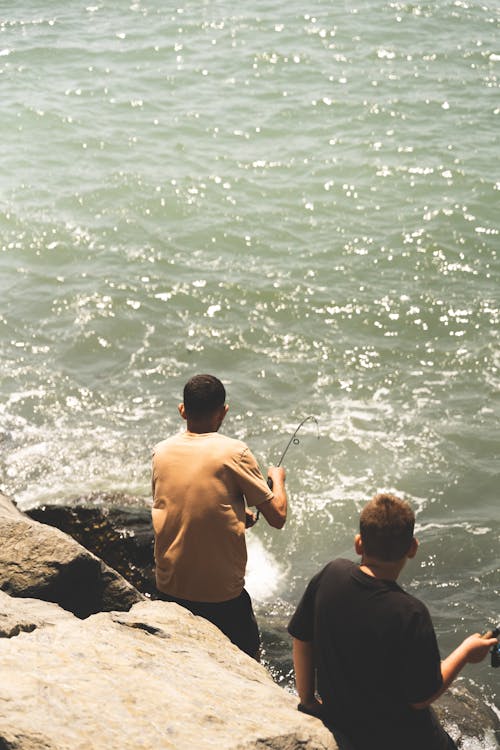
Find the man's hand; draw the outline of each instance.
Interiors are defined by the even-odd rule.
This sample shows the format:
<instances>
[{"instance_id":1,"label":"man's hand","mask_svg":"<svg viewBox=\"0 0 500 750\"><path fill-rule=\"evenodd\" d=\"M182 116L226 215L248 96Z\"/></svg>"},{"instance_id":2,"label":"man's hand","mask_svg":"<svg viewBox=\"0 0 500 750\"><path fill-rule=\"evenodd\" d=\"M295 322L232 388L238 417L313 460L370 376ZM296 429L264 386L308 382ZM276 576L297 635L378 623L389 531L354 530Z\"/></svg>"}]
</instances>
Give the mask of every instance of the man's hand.
<instances>
[{"instance_id":1,"label":"man's hand","mask_svg":"<svg viewBox=\"0 0 500 750\"><path fill-rule=\"evenodd\" d=\"M251 511L247 508L245 510L246 515L245 524L245 528L251 528L256 523L257 519L256 514Z\"/></svg>"},{"instance_id":2,"label":"man's hand","mask_svg":"<svg viewBox=\"0 0 500 750\"><path fill-rule=\"evenodd\" d=\"M284 467L271 466L268 470L268 477L272 482L271 486L274 490L274 485L283 486L285 481L286 473Z\"/></svg>"},{"instance_id":3,"label":"man's hand","mask_svg":"<svg viewBox=\"0 0 500 750\"><path fill-rule=\"evenodd\" d=\"M286 521L287 509L287 496L285 488L285 481L286 473L284 467L271 466L268 470L268 485L272 490L274 496L271 500L267 500L257 506L257 510L262 513L268 523L274 528L281 529Z\"/></svg>"}]
</instances>

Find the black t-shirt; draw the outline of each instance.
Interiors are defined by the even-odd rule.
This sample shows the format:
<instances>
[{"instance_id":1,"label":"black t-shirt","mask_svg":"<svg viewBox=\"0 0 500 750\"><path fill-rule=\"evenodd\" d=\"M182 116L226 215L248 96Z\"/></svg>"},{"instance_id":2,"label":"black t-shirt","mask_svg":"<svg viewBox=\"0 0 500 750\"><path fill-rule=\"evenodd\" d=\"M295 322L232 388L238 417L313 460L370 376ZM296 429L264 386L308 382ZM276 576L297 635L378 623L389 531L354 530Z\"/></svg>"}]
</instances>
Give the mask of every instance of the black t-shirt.
<instances>
[{"instance_id":1,"label":"black t-shirt","mask_svg":"<svg viewBox=\"0 0 500 750\"><path fill-rule=\"evenodd\" d=\"M343 730L359 748L394 750L437 750L447 746L447 736L438 725L432 711L412 709L409 704L423 702L437 692L442 683L439 652L429 612L423 603L403 590L397 583L370 577L351 561L338 559L331 562L311 580L289 624L289 633L300 640L313 642L318 690L323 702L326 722L329 726Z\"/></svg>"}]
</instances>

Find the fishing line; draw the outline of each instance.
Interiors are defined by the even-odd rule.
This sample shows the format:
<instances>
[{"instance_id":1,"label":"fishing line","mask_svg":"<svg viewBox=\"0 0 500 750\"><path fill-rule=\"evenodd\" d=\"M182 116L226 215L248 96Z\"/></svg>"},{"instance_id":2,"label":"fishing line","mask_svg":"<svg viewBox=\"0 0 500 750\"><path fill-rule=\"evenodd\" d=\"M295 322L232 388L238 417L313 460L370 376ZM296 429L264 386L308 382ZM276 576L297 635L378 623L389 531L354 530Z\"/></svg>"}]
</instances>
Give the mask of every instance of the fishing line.
<instances>
[{"instance_id":1,"label":"fishing line","mask_svg":"<svg viewBox=\"0 0 500 750\"><path fill-rule=\"evenodd\" d=\"M291 445L300 445L300 438L297 437L297 434L305 423L309 421L313 421L316 425L317 433L317 439L321 438L320 437L319 428L319 424L317 418L311 415L309 415L301 421L292 435L283 452L277 464L277 467L280 467ZM272 480L269 476L267 482L268 486L272 489L273 484ZM256 520L258 520L261 512L257 509Z\"/></svg>"}]
</instances>

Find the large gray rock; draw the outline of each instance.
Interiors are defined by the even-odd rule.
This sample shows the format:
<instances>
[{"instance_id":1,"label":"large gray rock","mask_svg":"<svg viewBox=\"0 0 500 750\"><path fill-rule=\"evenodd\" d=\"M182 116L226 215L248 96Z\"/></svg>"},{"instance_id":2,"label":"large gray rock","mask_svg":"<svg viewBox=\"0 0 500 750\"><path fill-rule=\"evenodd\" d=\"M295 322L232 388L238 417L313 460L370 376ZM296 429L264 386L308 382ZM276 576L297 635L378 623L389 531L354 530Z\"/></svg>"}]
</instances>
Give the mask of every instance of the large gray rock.
<instances>
[{"instance_id":1,"label":"large gray rock","mask_svg":"<svg viewBox=\"0 0 500 750\"><path fill-rule=\"evenodd\" d=\"M33 599L27 599L13 598L0 591L0 639L14 637L24 632L32 633L35 629L53 625L57 620L74 620L73 616L55 604Z\"/></svg>"},{"instance_id":2,"label":"large gray rock","mask_svg":"<svg viewBox=\"0 0 500 750\"><path fill-rule=\"evenodd\" d=\"M5 621L0 623L0 649L2 677L0 683L0 749L5 750L160 750L201 750L211 748L230 750L334 750L338 747L320 722L297 711L295 698L276 685L263 667L237 649L211 624L174 604L148 601L136 604L127 612L105 612L81 620L51 604L10 598L0 592L0 612L5 613Z\"/></svg>"},{"instance_id":3,"label":"large gray rock","mask_svg":"<svg viewBox=\"0 0 500 750\"><path fill-rule=\"evenodd\" d=\"M82 618L100 611L119 609L127 610L135 603L144 599L138 591L115 571L63 532L30 519L19 511L8 498L0 494L0 589L14 596L37 598L56 603Z\"/></svg>"}]
</instances>

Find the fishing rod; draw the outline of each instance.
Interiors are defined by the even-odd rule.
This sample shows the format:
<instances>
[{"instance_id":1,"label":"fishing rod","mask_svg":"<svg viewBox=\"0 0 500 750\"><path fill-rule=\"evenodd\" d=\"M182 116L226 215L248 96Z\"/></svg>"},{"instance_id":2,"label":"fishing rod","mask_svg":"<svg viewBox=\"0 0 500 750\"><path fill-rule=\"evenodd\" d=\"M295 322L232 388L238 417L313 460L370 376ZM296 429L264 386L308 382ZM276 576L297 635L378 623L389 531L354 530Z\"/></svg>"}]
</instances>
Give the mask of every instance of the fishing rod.
<instances>
[{"instance_id":1,"label":"fishing rod","mask_svg":"<svg viewBox=\"0 0 500 750\"><path fill-rule=\"evenodd\" d=\"M301 421L295 430L285 448L277 464L277 467L280 467L291 445L300 445L300 438L296 437L298 433L304 424L309 421L313 421L316 425L317 433L317 439L321 438L320 437L319 430L319 424L317 418L311 415L309 415ZM267 483L271 490L273 486L273 480L268 476ZM255 522L259 520L260 512L258 509L257 512Z\"/></svg>"},{"instance_id":2,"label":"fishing rod","mask_svg":"<svg viewBox=\"0 0 500 750\"><path fill-rule=\"evenodd\" d=\"M298 426L289 441L278 463L277 462L277 467L280 467L283 460L288 450L292 444L296 445L300 444L300 439L296 437L297 434L305 423L310 420L315 422L317 430L317 440L320 437L319 432L319 425L318 421L315 416L310 415L303 419Z\"/></svg>"}]
</instances>

